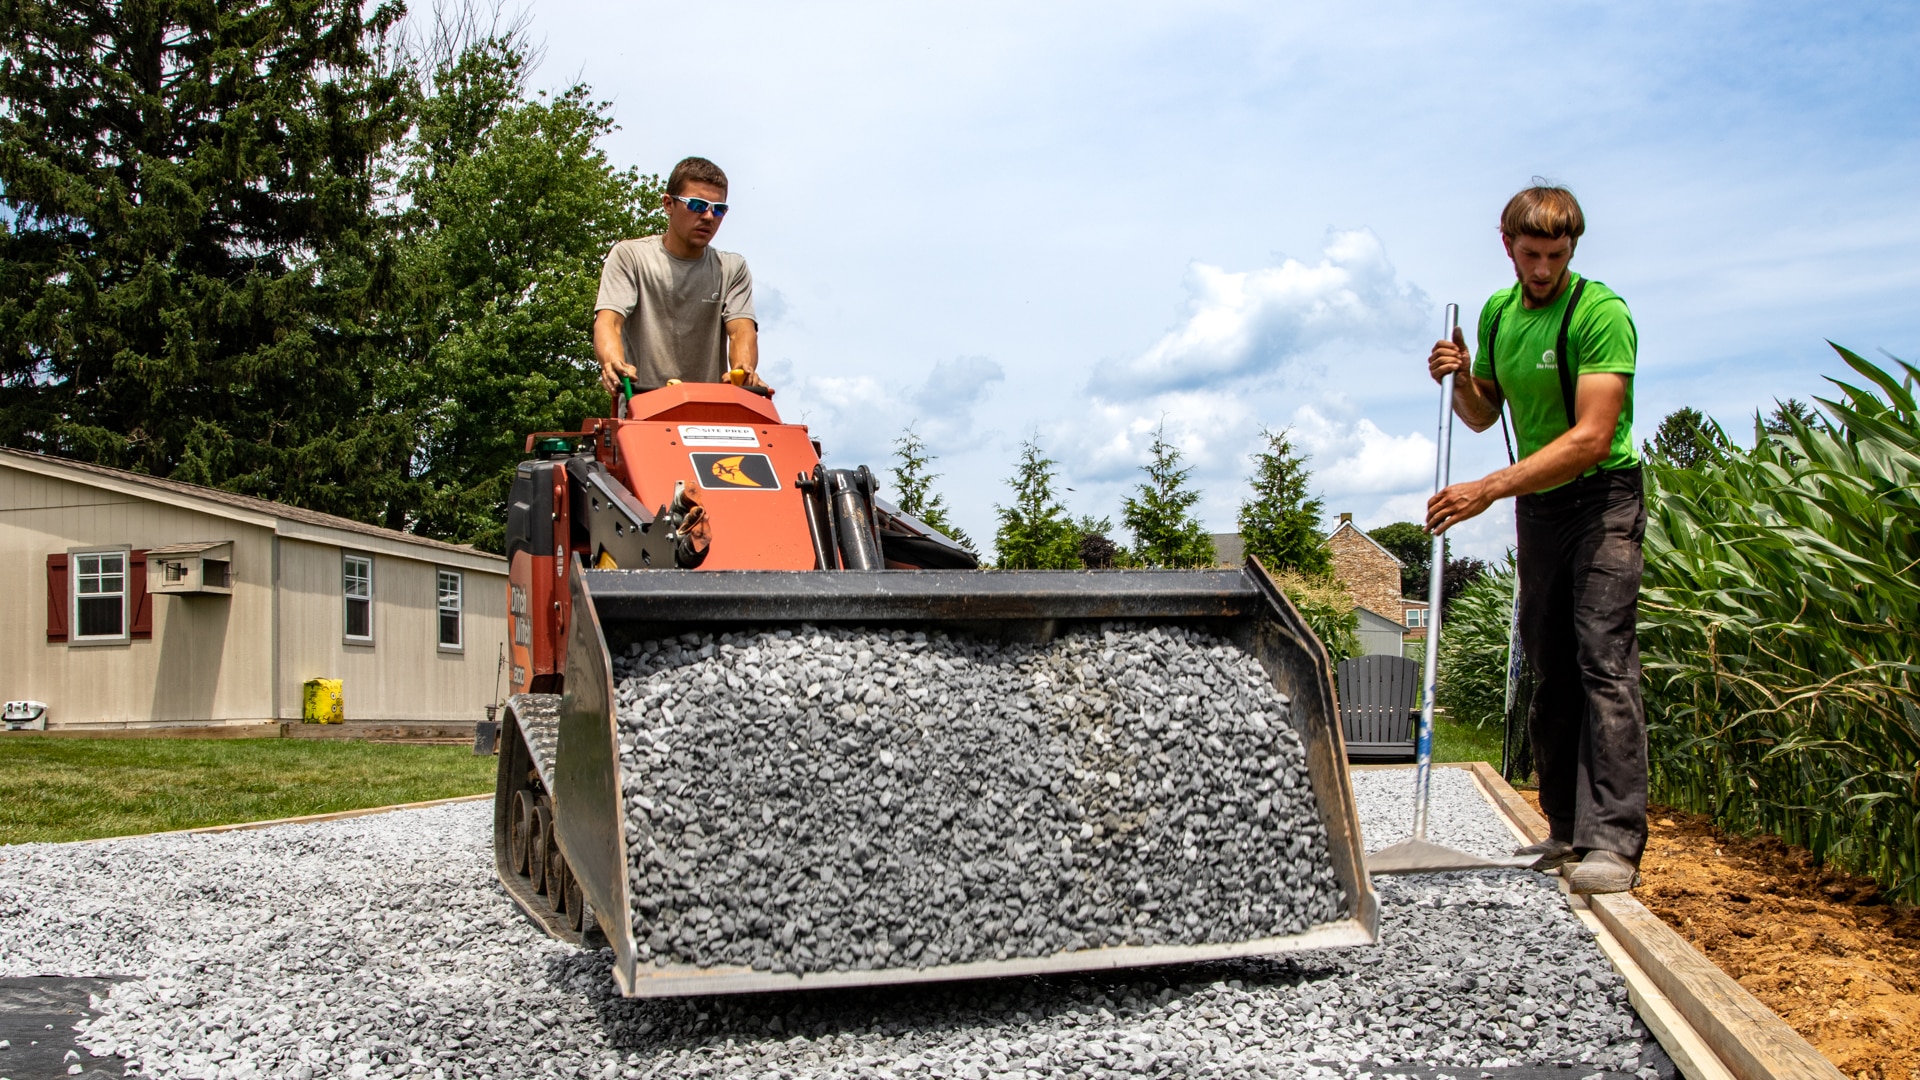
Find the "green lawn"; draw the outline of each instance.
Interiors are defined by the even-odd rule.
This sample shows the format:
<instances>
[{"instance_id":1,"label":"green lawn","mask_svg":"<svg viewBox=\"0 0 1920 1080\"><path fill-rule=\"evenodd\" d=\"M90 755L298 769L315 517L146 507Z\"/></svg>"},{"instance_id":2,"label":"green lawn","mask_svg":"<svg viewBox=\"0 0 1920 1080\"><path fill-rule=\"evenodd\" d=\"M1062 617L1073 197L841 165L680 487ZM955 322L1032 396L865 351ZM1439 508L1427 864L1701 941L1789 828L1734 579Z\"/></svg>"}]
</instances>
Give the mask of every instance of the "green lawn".
<instances>
[{"instance_id":1,"label":"green lawn","mask_svg":"<svg viewBox=\"0 0 1920 1080\"><path fill-rule=\"evenodd\" d=\"M474 756L469 748L305 739L94 739L12 736L0 740L0 842L65 841L314 814L483 793L493 788L496 759Z\"/></svg>"},{"instance_id":2,"label":"green lawn","mask_svg":"<svg viewBox=\"0 0 1920 1080\"><path fill-rule=\"evenodd\" d=\"M1484 728L1451 722L1442 717L1436 717L1434 727L1433 762L1451 762L1486 761L1496 769L1500 767L1504 733L1500 727L1490 725Z\"/></svg>"}]
</instances>

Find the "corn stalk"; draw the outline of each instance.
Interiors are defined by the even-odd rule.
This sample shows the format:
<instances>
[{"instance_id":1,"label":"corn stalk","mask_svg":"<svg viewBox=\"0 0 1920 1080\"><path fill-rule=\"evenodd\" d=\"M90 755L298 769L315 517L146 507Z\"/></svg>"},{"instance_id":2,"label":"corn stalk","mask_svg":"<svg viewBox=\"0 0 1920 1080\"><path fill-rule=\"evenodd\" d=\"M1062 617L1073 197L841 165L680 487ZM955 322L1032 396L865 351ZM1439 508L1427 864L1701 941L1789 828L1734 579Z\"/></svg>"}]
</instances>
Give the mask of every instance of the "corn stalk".
<instances>
[{"instance_id":1,"label":"corn stalk","mask_svg":"<svg viewBox=\"0 0 1920 1080\"><path fill-rule=\"evenodd\" d=\"M1757 428L1753 452L1728 451L1691 469L1652 459L1641 626L1655 798L1706 813L1731 829L1772 832L1838 866L1874 877L1897 899L1920 903L1920 529L1920 414L1913 395L1920 369L1900 361L1904 380L1837 345L1835 349L1868 386L1834 380L1845 400L1821 400L1828 417L1771 434Z\"/></svg>"}]
</instances>

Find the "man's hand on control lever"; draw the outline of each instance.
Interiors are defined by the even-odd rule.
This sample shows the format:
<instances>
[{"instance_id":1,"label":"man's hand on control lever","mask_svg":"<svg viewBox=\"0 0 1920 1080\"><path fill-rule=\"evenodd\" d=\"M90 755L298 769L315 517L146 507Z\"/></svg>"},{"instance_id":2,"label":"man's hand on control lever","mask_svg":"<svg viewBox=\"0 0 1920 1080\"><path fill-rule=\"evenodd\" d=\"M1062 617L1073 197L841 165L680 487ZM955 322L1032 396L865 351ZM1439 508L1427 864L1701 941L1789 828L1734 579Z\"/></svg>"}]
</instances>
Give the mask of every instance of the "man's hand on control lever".
<instances>
[{"instance_id":1,"label":"man's hand on control lever","mask_svg":"<svg viewBox=\"0 0 1920 1080\"><path fill-rule=\"evenodd\" d=\"M727 339L728 365L730 369L727 381L734 382L733 371L744 372L743 381L733 383L749 389L771 394L771 388L762 380L757 371L759 357L757 323L751 318L736 318L725 323Z\"/></svg>"},{"instance_id":2,"label":"man's hand on control lever","mask_svg":"<svg viewBox=\"0 0 1920 1080\"><path fill-rule=\"evenodd\" d=\"M604 388L611 394L618 395L621 391L621 377L632 378L638 373L635 368L621 360L614 360L610 362L603 361L601 367L601 381Z\"/></svg>"},{"instance_id":3,"label":"man's hand on control lever","mask_svg":"<svg viewBox=\"0 0 1920 1080\"><path fill-rule=\"evenodd\" d=\"M625 349L622 337L625 317L615 310L603 309L596 312L593 327L593 342L595 355L601 367L601 383L611 396L620 393L622 376L634 378L638 370L625 359Z\"/></svg>"}]
</instances>

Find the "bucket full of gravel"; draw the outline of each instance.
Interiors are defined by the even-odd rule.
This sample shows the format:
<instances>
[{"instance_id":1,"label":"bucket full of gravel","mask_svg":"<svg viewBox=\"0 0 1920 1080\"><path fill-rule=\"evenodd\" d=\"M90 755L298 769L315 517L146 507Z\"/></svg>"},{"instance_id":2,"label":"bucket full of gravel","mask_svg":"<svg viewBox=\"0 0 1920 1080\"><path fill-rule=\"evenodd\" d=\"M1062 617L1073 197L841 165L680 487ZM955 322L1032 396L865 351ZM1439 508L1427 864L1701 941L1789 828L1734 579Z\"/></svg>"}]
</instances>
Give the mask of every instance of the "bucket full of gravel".
<instances>
[{"instance_id":1,"label":"bucket full of gravel","mask_svg":"<svg viewBox=\"0 0 1920 1080\"><path fill-rule=\"evenodd\" d=\"M1364 870L1324 651L1257 566L1244 572L787 574L576 571L575 604L594 604L598 634L575 633L573 647L600 644L599 664L568 663L571 680L603 671L606 685L570 686L560 709L552 802L558 838L616 955L615 978L632 997L934 981L1170 964L1374 942L1378 914ZM671 589L634 619L634 590Z\"/></svg>"}]
</instances>

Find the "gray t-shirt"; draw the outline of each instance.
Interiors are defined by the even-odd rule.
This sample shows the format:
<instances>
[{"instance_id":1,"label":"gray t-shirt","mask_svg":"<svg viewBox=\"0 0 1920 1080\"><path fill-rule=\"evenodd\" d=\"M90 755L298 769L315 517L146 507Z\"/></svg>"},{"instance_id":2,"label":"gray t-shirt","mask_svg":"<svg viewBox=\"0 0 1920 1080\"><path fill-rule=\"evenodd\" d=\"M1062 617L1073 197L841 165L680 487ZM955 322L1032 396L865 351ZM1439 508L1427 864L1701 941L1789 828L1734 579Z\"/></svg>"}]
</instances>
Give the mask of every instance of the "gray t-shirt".
<instances>
[{"instance_id":1,"label":"gray t-shirt","mask_svg":"<svg viewBox=\"0 0 1920 1080\"><path fill-rule=\"evenodd\" d=\"M726 323L736 319L754 319L751 276L743 256L707 247L695 260L682 260L667 253L660 235L617 242L605 260L595 310L614 310L625 317L623 338L627 361L637 369L636 390L658 389L672 379L694 382L721 382L728 368Z\"/></svg>"}]
</instances>

